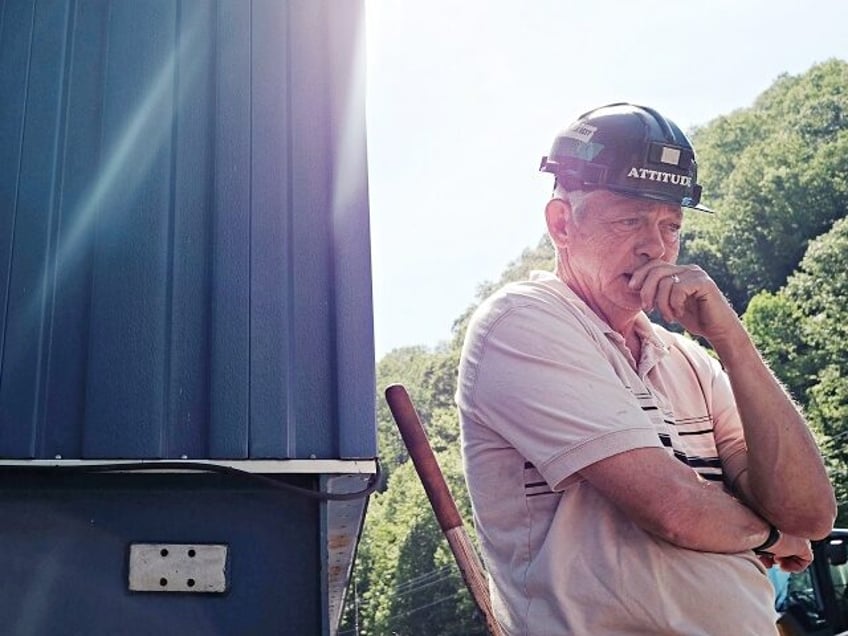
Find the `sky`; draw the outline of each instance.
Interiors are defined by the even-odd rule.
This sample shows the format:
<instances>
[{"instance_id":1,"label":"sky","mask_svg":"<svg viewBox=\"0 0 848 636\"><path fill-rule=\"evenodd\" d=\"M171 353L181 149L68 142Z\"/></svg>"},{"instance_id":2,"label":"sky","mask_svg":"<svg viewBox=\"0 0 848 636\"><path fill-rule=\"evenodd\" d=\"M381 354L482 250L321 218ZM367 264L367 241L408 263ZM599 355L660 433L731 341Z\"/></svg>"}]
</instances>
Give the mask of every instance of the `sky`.
<instances>
[{"instance_id":1,"label":"sky","mask_svg":"<svg viewBox=\"0 0 848 636\"><path fill-rule=\"evenodd\" d=\"M419 345L434 347L450 338L453 322L474 302L481 283L498 280L505 267L544 236L543 209L552 189L551 176L537 171L557 132L586 111L611 102L626 101L653 107L687 131L751 104L782 74L796 75L829 58L848 60L848 0L584 0L366 0L366 105L376 358L396 348Z\"/></svg>"}]
</instances>

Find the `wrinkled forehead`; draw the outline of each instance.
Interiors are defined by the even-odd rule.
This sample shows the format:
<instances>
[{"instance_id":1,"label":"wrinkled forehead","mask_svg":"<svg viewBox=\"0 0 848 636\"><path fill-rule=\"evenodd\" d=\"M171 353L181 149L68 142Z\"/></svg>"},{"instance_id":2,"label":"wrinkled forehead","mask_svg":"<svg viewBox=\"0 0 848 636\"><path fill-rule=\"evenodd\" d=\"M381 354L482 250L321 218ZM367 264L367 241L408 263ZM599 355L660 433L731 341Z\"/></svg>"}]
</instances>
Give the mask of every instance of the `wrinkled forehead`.
<instances>
[{"instance_id":1,"label":"wrinkled forehead","mask_svg":"<svg viewBox=\"0 0 848 636\"><path fill-rule=\"evenodd\" d=\"M606 216L623 216L635 214L644 215L654 214L675 219L682 223L684 216L682 207L678 204L642 197L630 196L602 189L587 192L584 198L585 205L590 208L597 214L602 214Z\"/></svg>"}]
</instances>

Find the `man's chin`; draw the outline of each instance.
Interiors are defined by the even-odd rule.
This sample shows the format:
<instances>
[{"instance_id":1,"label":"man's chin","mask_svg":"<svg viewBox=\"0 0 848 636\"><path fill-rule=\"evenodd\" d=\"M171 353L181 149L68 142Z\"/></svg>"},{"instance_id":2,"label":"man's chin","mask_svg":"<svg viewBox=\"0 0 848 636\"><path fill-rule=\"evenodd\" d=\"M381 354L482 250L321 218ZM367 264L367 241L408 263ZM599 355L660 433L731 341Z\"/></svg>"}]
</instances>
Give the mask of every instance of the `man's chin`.
<instances>
[{"instance_id":1,"label":"man's chin","mask_svg":"<svg viewBox=\"0 0 848 636\"><path fill-rule=\"evenodd\" d=\"M638 313L642 310L641 301L641 297L638 292L634 292L629 290L625 293L620 295L616 298L616 304L621 310Z\"/></svg>"}]
</instances>

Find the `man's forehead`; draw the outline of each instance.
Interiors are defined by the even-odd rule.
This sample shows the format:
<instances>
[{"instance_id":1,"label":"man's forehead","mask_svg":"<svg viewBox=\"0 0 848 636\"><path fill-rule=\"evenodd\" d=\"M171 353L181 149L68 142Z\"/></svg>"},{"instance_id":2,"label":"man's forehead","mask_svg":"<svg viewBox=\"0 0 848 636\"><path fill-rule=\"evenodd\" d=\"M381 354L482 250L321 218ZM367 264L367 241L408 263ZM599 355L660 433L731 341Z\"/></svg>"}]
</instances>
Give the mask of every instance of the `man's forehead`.
<instances>
[{"instance_id":1,"label":"man's forehead","mask_svg":"<svg viewBox=\"0 0 848 636\"><path fill-rule=\"evenodd\" d=\"M588 194L587 198L591 200L592 204L612 214L634 214L667 213L680 219L684 218L681 206L670 202L628 196L605 190L597 190Z\"/></svg>"}]
</instances>

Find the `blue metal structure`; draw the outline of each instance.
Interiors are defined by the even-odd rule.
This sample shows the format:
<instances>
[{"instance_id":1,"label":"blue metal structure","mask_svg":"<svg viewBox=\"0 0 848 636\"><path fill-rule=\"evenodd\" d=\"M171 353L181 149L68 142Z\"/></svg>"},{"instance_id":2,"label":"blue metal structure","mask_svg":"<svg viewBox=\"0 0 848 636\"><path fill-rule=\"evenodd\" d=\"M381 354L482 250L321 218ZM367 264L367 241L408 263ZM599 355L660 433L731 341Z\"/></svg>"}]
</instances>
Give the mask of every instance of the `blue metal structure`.
<instances>
[{"instance_id":1,"label":"blue metal structure","mask_svg":"<svg viewBox=\"0 0 848 636\"><path fill-rule=\"evenodd\" d=\"M0 501L0 559L17 580L0 588L0 622L30 634L78 633L331 634L335 632L368 497L332 498L332 493L367 490L377 472L373 340L364 106L363 3L317 0L0 0ZM175 545L227 545L227 591L202 593L129 590L129 545L160 542Z\"/></svg>"}]
</instances>

